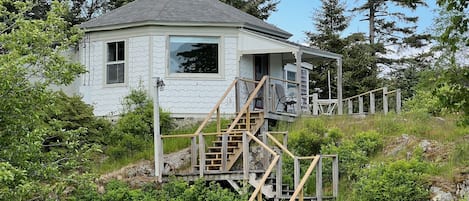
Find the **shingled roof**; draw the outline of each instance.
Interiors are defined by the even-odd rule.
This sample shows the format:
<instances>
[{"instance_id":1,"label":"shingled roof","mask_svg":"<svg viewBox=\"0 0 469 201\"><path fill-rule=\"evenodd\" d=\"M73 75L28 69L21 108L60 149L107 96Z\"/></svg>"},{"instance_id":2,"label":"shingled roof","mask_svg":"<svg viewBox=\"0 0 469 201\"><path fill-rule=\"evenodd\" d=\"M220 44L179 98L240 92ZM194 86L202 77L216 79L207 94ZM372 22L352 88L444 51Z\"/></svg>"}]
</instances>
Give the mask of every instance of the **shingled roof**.
<instances>
[{"instance_id":1,"label":"shingled roof","mask_svg":"<svg viewBox=\"0 0 469 201\"><path fill-rule=\"evenodd\" d=\"M97 30L117 26L131 27L137 24L152 24L156 25L177 24L195 25L208 24L212 26L222 26L241 27L269 34L283 38L289 38L291 34L275 26L223 3L218 0L137 0L96 18L81 24L81 27L90 30Z\"/></svg>"}]
</instances>

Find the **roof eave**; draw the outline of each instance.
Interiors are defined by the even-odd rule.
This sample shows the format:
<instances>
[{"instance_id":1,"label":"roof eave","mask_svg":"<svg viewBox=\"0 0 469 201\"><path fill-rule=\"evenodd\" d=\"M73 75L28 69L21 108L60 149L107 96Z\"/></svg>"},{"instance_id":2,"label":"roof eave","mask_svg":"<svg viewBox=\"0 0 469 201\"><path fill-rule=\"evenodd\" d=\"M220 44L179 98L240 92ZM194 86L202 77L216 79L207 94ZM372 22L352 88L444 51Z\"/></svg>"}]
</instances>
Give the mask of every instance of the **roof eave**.
<instances>
[{"instance_id":1,"label":"roof eave","mask_svg":"<svg viewBox=\"0 0 469 201\"><path fill-rule=\"evenodd\" d=\"M80 26L80 28L84 29L85 33L91 32L108 31L121 29L125 29L137 27L148 26L174 26L185 27L183 26L190 27L225 27L238 28L243 26L243 24L239 23L192 23L170 22L163 22L149 21L146 21L142 22L135 22L119 24L112 25L96 26Z\"/></svg>"}]
</instances>

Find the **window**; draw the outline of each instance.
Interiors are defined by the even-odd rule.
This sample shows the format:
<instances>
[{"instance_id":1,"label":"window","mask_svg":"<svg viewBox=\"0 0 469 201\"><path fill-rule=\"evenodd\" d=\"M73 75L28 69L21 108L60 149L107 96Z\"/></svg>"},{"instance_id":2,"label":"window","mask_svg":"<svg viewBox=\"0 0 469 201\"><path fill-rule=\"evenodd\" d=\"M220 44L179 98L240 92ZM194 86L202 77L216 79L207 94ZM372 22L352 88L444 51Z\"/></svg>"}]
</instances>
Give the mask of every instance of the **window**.
<instances>
[{"instance_id":1,"label":"window","mask_svg":"<svg viewBox=\"0 0 469 201\"><path fill-rule=\"evenodd\" d=\"M171 74L178 73L194 73L219 74L219 37L196 37L174 36L170 36L170 52L169 71Z\"/></svg>"},{"instance_id":2,"label":"window","mask_svg":"<svg viewBox=\"0 0 469 201\"><path fill-rule=\"evenodd\" d=\"M107 84L111 84L124 83L125 79L125 45L124 41L121 41L117 42L113 42L107 43L107 51L106 74L106 82Z\"/></svg>"}]
</instances>

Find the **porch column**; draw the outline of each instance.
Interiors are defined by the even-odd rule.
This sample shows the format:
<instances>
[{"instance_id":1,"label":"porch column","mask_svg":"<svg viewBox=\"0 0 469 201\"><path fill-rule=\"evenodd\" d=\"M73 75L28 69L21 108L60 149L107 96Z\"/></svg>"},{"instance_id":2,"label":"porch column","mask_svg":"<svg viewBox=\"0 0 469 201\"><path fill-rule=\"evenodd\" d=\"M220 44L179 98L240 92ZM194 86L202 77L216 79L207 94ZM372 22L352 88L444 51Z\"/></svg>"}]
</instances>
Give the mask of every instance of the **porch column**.
<instances>
[{"instance_id":1,"label":"porch column","mask_svg":"<svg viewBox=\"0 0 469 201\"><path fill-rule=\"evenodd\" d=\"M301 114L302 105L301 94L301 89L300 91L301 83L301 72L302 60L302 56L303 52L300 50L295 54L296 60L296 64L297 68L296 73L296 82L298 83L297 88L297 101L296 114L299 115Z\"/></svg>"},{"instance_id":2,"label":"porch column","mask_svg":"<svg viewBox=\"0 0 469 201\"><path fill-rule=\"evenodd\" d=\"M337 61L337 98L338 104L337 102L338 110L338 115L342 115L343 113L343 105L342 88L343 76L342 71L342 58L338 58Z\"/></svg>"}]
</instances>

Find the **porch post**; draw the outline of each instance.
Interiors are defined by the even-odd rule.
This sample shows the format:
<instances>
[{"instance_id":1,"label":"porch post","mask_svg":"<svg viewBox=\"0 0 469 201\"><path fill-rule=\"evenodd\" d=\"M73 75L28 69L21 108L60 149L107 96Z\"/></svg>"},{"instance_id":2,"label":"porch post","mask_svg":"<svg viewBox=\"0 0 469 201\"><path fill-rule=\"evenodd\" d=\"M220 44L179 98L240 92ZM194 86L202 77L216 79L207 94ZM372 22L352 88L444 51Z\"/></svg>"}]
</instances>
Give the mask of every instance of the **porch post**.
<instances>
[{"instance_id":1,"label":"porch post","mask_svg":"<svg viewBox=\"0 0 469 201\"><path fill-rule=\"evenodd\" d=\"M297 102L297 107L295 107L297 116L298 115L300 115L302 104L300 86L301 88L301 72L302 60L302 56L303 52L300 50L296 53L295 58L296 56L296 64L297 68L296 73L296 82L298 83L297 88L297 98L296 96Z\"/></svg>"},{"instance_id":2,"label":"porch post","mask_svg":"<svg viewBox=\"0 0 469 201\"><path fill-rule=\"evenodd\" d=\"M343 76L342 69L342 58L338 58L337 61L337 98L338 104L337 102L338 110L338 115L342 115L343 113L343 105L342 88Z\"/></svg>"}]
</instances>

